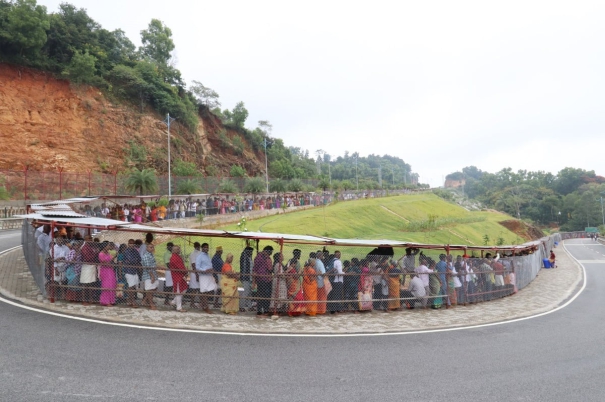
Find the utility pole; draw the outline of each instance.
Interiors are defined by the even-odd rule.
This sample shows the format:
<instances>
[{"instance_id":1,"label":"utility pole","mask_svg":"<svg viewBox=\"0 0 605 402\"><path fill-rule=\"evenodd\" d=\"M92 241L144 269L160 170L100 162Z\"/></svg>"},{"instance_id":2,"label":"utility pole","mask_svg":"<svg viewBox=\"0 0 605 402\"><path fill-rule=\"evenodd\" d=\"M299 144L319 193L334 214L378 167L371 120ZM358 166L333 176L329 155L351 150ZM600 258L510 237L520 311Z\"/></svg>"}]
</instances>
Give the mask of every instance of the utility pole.
<instances>
[{"instance_id":1,"label":"utility pole","mask_svg":"<svg viewBox=\"0 0 605 402\"><path fill-rule=\"evenodd\" d=\"M605 217L604 206L603 197L605 194L605 192L601 192L600 194L600 198L602 213L602 217L603 225L605 228Z\"/></svg>"},{"instance_id":2,"label":"utility pole","mask_svg":"<svg viewBox=\"0 0 605 402\"><path fill-rule=\"evenodd\" d=\"M356 187L357 191L359 191L358 174L357 163L358 165L358 153L356 153L355 167L356 173Z\"/></svg>"},{"instance_id":3,"label":"utility pole","mask_svg":"<svg viewBox=\"0 0 605 402\"><path fill-rule=\"evenodd\" d=\"M171 118L168 112L166 119L166 120L162 121L167 125L167 130L168 154L167 159L168 157L168 197L170 200L171 196L171 158L170 153L171 149L170 132L170 126L171 122L175 120L175 118Z\"/></svg>"},{"instance_id":4,"label":"utility pole","mask_svg":"<svg viewBox=\"0 0 605 402\"><path fill-rule=\"evenodd\" d=\"M268 168L267 145L267 136L271 134L272 132L272 125L267 121L262 120L258 122L258 123L265 135L264 138L265 161L265 172L266 186L266 190L267 194L269 191L268 172Z\"/></svg>"},{"instance_id":5,"label":"utility pole","mask_svg":"<svg viewBox=\"0 0 605 402\"><path fill-rule=\"evenodd\" d=\"M268 167L267 148L267 139L265 135L264 139L264 143L265 161L265 166L266 186L266 192L269 193L268 171Z\"/></svg>"}]
</instances>

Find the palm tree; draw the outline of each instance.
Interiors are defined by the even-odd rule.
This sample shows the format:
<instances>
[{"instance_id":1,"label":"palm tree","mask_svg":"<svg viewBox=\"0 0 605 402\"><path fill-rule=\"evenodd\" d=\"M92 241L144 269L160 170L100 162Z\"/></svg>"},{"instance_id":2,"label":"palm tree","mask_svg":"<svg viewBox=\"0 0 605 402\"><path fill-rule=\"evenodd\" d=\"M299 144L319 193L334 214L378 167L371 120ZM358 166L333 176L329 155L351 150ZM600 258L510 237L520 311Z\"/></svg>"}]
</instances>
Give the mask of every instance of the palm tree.
<instances>
[{"instance_id":1,"label":"palm tree","mask_svg":"<svg viewBox=\"0 0 605 402\"><path fill-rule=\"evenodd\" d=\"M223 193L237 193L238 191L236 184L231 180L227 179L223 179L219 185L218 188L218 192Z\"/></svg>"},{"instance_id":2,"label":"palm tree","mask_svg":"<svg viewBox=\"0 0 605 402\"><path fill-rule=\"evenodd\" d=\"M279 179L276 179L270 182L270 191L273 192L282 193L286 191L286 184L283 180Z\"/></svg>"},{"instance_id":3,"label":"palm tree","mask_svg":"<svg viewBox=\"0 0 605 402\"><path fill-rule=\"evenodd\" d=\"M295 178L290 181L288 185L288 190L294 192L299 192L304 190L304 183L299 179Z\"/></svg>"},{"instance_id":4,"label":"palm tree","mask_svg":"<svg viewBox=\"0 0 605 402\"><path fill-rule=\"evenodd\" d=\"M125 185L126 189L132 191L137 191L140 195L144 195L144 193L153 192L158 189L158 184L156 175L154 169L149 168L140 170L135 167L130 173L126 180Z\"/></svg>"},{"instance_id":5,"label":"palm tree","mask_svg":"<svg viewBox=\"0 0 605 402\"><path fill-rule=\"evenodd\" d=\"M244 189L245 192L250 193L262 193L265 189L265 182L262 178L258 177L255 177L248 179Z\"/></svg>"},{"instance_id":6,"label":"palm tree","mask_svg":"<svg viewBox=\"0 0 605 402\"><path fill-rule=\"evenodd\" d=\"M187 180L182 180L178 182L176 190L177 195L178 194L194 194L199 193L200 188L196 180L192 179L185 179Z\"/></svg>"}]
</instances>

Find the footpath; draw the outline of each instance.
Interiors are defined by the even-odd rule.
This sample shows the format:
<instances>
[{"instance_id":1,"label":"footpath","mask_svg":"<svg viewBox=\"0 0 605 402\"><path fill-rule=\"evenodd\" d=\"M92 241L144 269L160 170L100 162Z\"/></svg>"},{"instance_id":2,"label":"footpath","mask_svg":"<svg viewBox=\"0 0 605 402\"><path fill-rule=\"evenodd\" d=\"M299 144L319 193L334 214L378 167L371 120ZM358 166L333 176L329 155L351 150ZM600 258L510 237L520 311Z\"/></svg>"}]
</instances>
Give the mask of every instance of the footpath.
<instances>
[{"instance_id":1,"label":"footpath","mask_svg":"<svg viewBox=\"0 0 605 402\"><path fill-rule=\"evenodd\" d=\"M149 310L142 308L134 309L123 306L105 308L98 305L85 306L81 304L61 301L52 304L43 298L29 271L21 247L0 255L0 294L8 298L26 305L58 313L110 322L126 323L146 326L229 333L288 334L348 334L371 333L408 332L442 329L473 325L487 324L522 318L550 311L563 304L572 297L582 284L584 271L567 253L561 245L557 250L557 269L541 269L536 279L529 285L514 295L488 302L438 310L426 309L404 310L392 313L376 312L357 314L328 315L312 317L301 317L257 318L254 313L244 313L233 316L225 314L216 309L211 316L195 309L182 314L168 309Z\"/></svg>"}]
</instances>

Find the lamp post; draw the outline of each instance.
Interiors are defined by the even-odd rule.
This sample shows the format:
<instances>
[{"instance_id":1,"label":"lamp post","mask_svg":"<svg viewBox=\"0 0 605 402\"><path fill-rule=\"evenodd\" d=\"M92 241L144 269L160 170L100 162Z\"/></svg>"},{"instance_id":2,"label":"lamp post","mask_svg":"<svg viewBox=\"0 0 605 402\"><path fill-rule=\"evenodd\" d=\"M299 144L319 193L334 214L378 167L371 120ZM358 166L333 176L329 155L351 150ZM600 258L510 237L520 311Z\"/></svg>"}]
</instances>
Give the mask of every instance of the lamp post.
<instances>
[{"instance_id":1,"label":"lamp post","mask_svg":"<svg viewBox=\"0 0 605 402\"><path fill-rule=\"evenodd\" d=\"M268 171L268 167L267 150L267 138L265 135L264 140L264 144L265 160L265 164L266 192L269 193Z\"/></svg>"},{"instance_id":2,"label":"lamp post","mask_svg":"<svg viewBox=\"0 0 605 402\"><path fill-rule=\"evenodd\" d=\"M358 153L356 153L355 167L356 173L356 187L357 191L359 191L358 174L357 163L358 165Z\"/></svg>"},{"instance_id":3,"label":"lamp post","mask_svg":"<svg viewBox=\"0 0 605 402\"><path fill-rule=\"evenodd\" d=\"M604 206L603 197L605 194L605 192L601 192L600 194L600 198L602 213L602 218L603 226L605 226L605 217Z\"/></svg>"},{"instance_id":4,"label":"lamp post","mask_svg":"<svg viewBox=\"0 0 605 402\"><path fill-rule=\"evenodd\" d=\"M175 120L175 118L171 118L168 112L166 119L166 120L162 121L167 125L167 134L168 140L167 138L168 146L168 197L170 200L171 196L171 158L170 153L171 149L170 132L170 126L171 122Z\"/></svg>"}]
</instances>

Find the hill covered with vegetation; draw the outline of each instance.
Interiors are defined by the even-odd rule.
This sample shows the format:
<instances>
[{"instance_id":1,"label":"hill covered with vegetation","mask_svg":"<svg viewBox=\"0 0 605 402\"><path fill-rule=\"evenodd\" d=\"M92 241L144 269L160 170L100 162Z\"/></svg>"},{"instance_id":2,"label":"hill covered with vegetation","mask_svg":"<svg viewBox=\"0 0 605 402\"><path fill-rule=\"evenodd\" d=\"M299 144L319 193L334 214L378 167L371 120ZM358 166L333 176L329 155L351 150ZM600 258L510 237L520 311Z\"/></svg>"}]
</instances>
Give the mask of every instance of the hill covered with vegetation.
<instances>
[{"instance_id":1,"label":"hill covered with vegetation","mask_svg":"<svg viewBox=\"0 0 605 402\"><path fill-rule=\"evenodd\" d=\"M469 199L478 201L488 208L493 208L510 214L518 219L527 220L544 227L559 228L563 231L580 231L588 227L601 227L601 233L605 233L605 227L603 227L605 194L605 177L599 176L593 171L569 167L563 169L556 174L540 171L535 172L522 170L515 172L510 168L503 169L496 173L484 172L473 165L448 175L446 179L465 182L461 190ZM451 200L452 195L442 191L437 192L442 196Z\"/></svg>"},{"instance_id":2,"label":"hill covered with vegetation","mask_svg":"<svg viewBox=\"0 0 605 402\"><path fill-rule=\"evenodd\" d=\"M272 180L314 179L318 188L400 188L417 185L418 176L402 158L390 156L347 154L334 158L322 150L310 150L288 146L280 139L271 136L272 125L268 120L260 121L254 129L247 126L248 111L243 101L230 108L221 108L220 96L212 89L198 81L186 82L175 65L172 53L175 48L171 29L158 19L152 19L147 27L141 30L141 46L137 48L121 29L109 31L88 15L87 11L63 2L56 12L50 12L34 0L0 0L0 74L6 84L0 106L5 112L0 119L4 134L25 145L25 152L5 144L0 161L0 169L28 168L35 170L50 170L112 172L152 169L159 175L167 171L166 125L162 123L167 114L176 119L172 126L171 158L176 175L252 177L264 174L265 154L268 160L268 174Z\"/></svg>"}]
</instances>

